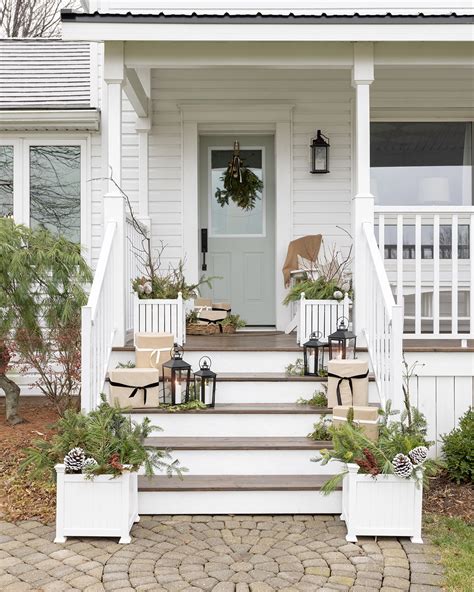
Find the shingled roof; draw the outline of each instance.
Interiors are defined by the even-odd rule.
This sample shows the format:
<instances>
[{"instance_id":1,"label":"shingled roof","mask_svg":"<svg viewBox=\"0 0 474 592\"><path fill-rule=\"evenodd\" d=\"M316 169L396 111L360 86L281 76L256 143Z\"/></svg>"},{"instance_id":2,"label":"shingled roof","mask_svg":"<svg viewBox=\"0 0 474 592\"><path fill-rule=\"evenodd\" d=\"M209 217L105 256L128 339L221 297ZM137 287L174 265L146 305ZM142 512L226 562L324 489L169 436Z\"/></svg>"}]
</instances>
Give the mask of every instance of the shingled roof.
<instances>
[{"instance_id":1,"label":"shingled roof","mask_svg":"<svg viewBox=\"0 0 474 592\"><path fill-rule=\"evenodd\" d=\"M85 42L73 42L54 39L0 39L0 109L36 108L53 109L86 108L90 107L90 44Z\"/></svg>"}]
</instances>

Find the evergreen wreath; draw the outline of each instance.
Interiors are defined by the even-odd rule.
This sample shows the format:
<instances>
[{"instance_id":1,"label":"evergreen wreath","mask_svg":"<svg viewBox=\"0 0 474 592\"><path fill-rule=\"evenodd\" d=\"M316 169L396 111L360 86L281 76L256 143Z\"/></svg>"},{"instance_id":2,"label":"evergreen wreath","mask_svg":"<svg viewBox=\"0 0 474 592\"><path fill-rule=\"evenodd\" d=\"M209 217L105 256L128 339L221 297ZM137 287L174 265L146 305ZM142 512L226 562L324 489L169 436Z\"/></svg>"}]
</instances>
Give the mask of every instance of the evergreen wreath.
<instances>
[{"instance_id":1,"label":"evergreen wreath","mask_svg":"<svg viewBox=\"0 0 474 592\"><path fill-rule=\"evenodd\" d=\"M261 199L260 194L263 189L263 183L252 170L246 167L240 157L240 150L239 141L234 142L234 150L232 159L229 163L226 171L221 178L224 188L222 189L218 188L215 194L217 201L222 207L229 204L229 199L233 201L236 205L246 211L249 211L255 208L257 199Z\"/></svg>"}]
</instances>

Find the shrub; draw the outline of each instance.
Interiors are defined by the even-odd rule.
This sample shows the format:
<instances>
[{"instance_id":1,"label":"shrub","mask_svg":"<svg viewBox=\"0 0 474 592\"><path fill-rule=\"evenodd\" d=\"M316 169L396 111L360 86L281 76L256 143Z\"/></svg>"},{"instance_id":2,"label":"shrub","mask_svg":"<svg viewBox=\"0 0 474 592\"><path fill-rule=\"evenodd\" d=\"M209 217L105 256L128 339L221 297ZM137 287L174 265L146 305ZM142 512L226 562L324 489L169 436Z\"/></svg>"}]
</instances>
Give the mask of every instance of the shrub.
<instances>
[{"instance_id":1,"label":"shrub","mask_svg":"<svg viewBox=\"0 0 474 592\"><path fill-rule=\"evenodd\" d=\"M450 478L458 483L465 482L470 483L474 483L474 410L470 408L459 421L459 426L447 434L442 437L443 445L443 454L447 470Z\"/></svg>"}]
</instances>

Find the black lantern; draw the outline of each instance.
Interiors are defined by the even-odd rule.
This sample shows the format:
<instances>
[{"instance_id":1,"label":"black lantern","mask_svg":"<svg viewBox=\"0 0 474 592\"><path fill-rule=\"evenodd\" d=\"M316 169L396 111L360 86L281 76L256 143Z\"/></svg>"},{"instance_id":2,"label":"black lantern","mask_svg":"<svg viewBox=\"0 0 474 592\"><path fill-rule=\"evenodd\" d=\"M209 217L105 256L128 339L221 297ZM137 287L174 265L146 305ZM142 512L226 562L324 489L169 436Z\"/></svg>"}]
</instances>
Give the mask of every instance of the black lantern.
<instances>
[{"instance_id":1,"label":"black lantern","mask_svg":"<svg viewBox=\"0 0 474 592\"><path fill-rule=\"evenodd\" d=\"M325 345L320 341L321 333L312 332L308 341L303 344L304 368L304 375L309 376L319 376L324 367L324 353Z\"/></svg>"},{"instance_id":2,"label":"black lantern","mask_svg":"<svg viewBox=\"0 0 474 592\"><path fill-rule=\"evenodd\" d=\"M329 139L321 133L321 130L317 130L317 135L315 139L314 137L310 146L311 150L311 173L314 174L329 173Z\"/></svg>"},{"instance_id":3,"label":"black lantern","mask_svg":"<svg viewBox=\"0 0 474 592\"><path fill-rule=\"evenodd\" d=\"M199 370L194 373L194 378L195 396L197 400L209 407L215 407L216 378L217 374L211 370L211 359L205 355L199 361Z\"/></svg>"},{"instance_id":4,"label":"black lantern","mask_svg":"<svg viewBox=\"0 0 474 592\"><path fill-rule=\"evenodd\" d=\"M328 336L329 355L329 359L348 359L355 358L356 350L356 336L353 332L349 330L349 320L345 317L338 318L338 325L337 330Z\"/></svg>"},{"instance_id":5,"label":"black lantern","mask_svg":"<svg viewBox=\"0 0 474 592\"><path fill-rule=\"evenodd\" d=\"M191 377L191 365L183 360L183 355L184 351L182 347L175 343L173 347L170 351L171 357L169 361L163 363L162 368L163 402L173 405L181 404L189 401L189 392Z\"/></svg>"}]
</instances>

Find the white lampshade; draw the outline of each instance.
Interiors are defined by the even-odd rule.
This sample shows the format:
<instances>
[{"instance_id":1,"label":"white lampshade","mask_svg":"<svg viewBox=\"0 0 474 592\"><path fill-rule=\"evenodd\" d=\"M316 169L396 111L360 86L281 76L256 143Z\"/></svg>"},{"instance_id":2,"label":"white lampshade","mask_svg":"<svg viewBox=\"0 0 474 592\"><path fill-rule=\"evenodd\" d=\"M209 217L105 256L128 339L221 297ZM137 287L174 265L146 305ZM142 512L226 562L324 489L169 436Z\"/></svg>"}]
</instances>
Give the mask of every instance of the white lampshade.
<instances>
[{"instance_id":1,"label":"white lampshade","mask_svg":"<svg viewBox=\"0 0 474 592\"><path fill-rule=\"evenodd\" d=\"M447 177L427 177L420 180L419 185L419 201L422 203L427 203L443 205L449 205L450 201L449 181Z\"/></svg>"}]
</instances>

